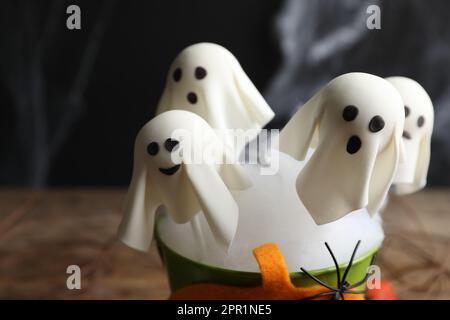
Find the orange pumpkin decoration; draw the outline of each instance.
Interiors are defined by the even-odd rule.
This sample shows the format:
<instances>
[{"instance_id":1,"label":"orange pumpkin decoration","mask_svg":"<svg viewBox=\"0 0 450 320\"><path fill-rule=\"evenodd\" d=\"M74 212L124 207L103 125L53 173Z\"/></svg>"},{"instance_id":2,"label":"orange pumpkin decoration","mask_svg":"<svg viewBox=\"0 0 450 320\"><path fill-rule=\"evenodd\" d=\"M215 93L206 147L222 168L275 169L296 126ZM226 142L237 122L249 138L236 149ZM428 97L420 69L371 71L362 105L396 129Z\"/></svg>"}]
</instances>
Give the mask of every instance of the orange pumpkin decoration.
<instances>
[{"instance_id":1,"label":"orange pumpkin decoration","mask_svg":"<svg viewBox=\"0 0 450 320\"><path fill-rule=\"evenodd\" d=\"M282 300L299 300L315 296L322 293L328 293L331 291L324 286L316 285L308 287L295 287L290 280L288 269L284 259L277 245L273 243L267 243L254 249L253 253L258 263L261 273L262 281L262 285L257 287L240 287L211 283L200 283L191 285L178 290L171 295L170 299L177 300L273 300L277 299ZM364 300L364 293L343 293L345 300ZM317 299L328 300L330 295L317 297Z\"/></svg>"}]
</instances>

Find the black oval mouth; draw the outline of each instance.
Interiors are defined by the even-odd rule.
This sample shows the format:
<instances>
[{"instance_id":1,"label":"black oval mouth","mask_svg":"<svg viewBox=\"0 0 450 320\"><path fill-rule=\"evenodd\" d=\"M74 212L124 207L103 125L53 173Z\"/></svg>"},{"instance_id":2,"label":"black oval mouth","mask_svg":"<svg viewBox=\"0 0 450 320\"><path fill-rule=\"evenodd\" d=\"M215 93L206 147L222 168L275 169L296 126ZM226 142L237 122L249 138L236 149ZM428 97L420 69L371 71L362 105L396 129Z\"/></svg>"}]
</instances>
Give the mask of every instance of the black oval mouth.
<instances>
[{"instance_id":1,"label":"black oval mouth","mask_svg":"<svg viewBox=\"0 0 450 320\"><path fill-rule=\"evenodd\" d=\"M169 168L159 168L159 171L164 174L169 176L172 175L178 171L181 166L181 164L179 164Z\"/></svg>"},{"instance_id":2,"label":"black oval mouth","mask_svg":"<svg viewBox=\"0 0 450 320\"><path fill-rule=\"evenodd\" d=\"M347 143L347 147L346 148L348 153L350 154L354 154L360 150L362 142L361 143L361 139L358 136L354 135L350 137Z\"/></svg>"},{"instance_id":3,"label":"black oval mouth","mask_svg":"<svg viewBox=\"0 0 450 320\"><path fill-rule=\"evenodd\" d=\"M409 132L407 131L403 131L403 138L411 140L412 138Z\"/></svg>"}]
</instances>

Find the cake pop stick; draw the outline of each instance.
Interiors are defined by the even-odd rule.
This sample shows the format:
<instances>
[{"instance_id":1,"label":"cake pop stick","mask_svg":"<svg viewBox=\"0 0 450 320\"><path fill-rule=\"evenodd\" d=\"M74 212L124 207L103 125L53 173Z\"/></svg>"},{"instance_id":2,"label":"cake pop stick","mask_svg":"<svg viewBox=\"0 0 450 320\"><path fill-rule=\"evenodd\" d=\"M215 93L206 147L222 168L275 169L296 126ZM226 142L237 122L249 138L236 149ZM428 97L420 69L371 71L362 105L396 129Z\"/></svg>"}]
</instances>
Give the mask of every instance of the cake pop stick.
<instances>
[{"instance_id":1,"label":"cake pop stick","mask_svg":"<svg viewBox=\"0 0 450 320\"><path fill-rule=\"evenodd\" d=\"M237 163L224 164L222 160L226 155L222 144L206 121L193 113L179 110L175 110L160 114L146 124L138 133L135 144L133 175L125 203L124 216L118 231L119 238L126 244L138 250L146 251L150 245L153 233L155 211L159 206L163 205L171 218L177 223L186 223L191 221L202 210L215 239L222 245L228 248L233 238L237 227L238 217L238 207L228 188L239 189L248 188L251 184Z\"/></svg>"},{"instance_id":2,"label":"cake pop stick","mask_svg":"<svg viewBox=\"0 0 450 320\"><path fill-rule=\"evenodd\" d=\"M210 43L198 43L185 48L174 60L169 70L164 91L158 105L157 114L168 110L179 109L193 112L205 119L213 129L222 129L224 143L238 154L245 145L245 141L234 142L234 133L228 129L250 130L246 136L247 140L252 140L265 125L274 117L274 113L243 70L236 58L226 49L216 44Z\"/></svg>"},{"instance_id":3,"label":"cake pop stick","mask_svg":"<svg viewBox=\"0 0 450 320\"><path fill-rule=\"evenodd\" d=\"M391 77L386 79L397 89L403 100L405 113L405 121L403 133L403 142L405 147L406 161L399 165L394 182L394 192L398 194L407 194L415 192L421 189L426 185L426 181L430 158L430 147L433 128L434 116L434 111L432 102L429 96L422 86L415 81L411 79L403 77Z\"/></svg>"},{"instance_id":4,"label":"cake pop stick","mask_svg":"<svg viewBox=\"0 0 450 320\"><path fill-rule=\"evenodd\" d=\"M280 134L280 150L299 160L304 160L313 137L317 134L318 142L315 152L297 177L296 186L299 197L317 224L324 224L336 220L353 211L367 206L369 213L374 214L380 207L392 182L399 160L403 154L403 147L401 139L404 121L403 103L399 94L391 84L380 77L363 73L350 73L335 78L304 105L287 124Z\"/></svg>"}]
</instances>

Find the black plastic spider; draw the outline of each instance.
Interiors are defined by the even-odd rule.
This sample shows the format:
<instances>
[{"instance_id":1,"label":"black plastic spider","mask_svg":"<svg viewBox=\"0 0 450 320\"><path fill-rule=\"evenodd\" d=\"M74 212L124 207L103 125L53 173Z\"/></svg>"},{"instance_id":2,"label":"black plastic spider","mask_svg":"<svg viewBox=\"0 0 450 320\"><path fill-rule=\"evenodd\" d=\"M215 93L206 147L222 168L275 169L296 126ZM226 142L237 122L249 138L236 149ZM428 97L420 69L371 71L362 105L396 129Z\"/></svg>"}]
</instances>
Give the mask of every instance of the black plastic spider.
<instances>
[{"instance_id":1,"label":"black plastic spider","mask_svg":"<svg viewBox=\"0 0 450 320\"><path fill-rule=\"evenodd\" d=\"M306 274L310 278L319 284L329 289L329 292L325 292L311 296L305 298L305 300L310 300L326 296L330 296L330 300L336 300L341 299L345 301L344 294L366 294L368 290L351 290L356 288L366 282L368 278L371 274L367 272L364 278L356 283L355 284L351 284L346 281L348 274L351 269L355 255L360 244L362 240L359 240L356 245L354 249L347 267L341 280L339 265L338 265L336 258L329 246L327 242L324 243L329 252L333 260L336 269L337 279L337 287L334 287L324 282L313 275L303 268L299 269ZM375 258L375 254L372 258L370 265L373 265Z\"/></svg>"}]
</instances>

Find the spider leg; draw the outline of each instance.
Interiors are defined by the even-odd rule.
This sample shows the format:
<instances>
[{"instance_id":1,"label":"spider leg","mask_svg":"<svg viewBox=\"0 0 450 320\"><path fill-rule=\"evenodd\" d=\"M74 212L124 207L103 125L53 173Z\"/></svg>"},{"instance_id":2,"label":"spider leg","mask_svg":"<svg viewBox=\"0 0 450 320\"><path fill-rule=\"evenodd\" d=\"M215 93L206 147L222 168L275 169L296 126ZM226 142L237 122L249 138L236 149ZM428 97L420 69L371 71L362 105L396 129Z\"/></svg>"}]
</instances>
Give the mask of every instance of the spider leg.
<instances>
[{"instance_id":1,"label":"spider leg","mask_svg":"<svg viewBox=\"0 0 450 320\"><path fill-rule=\"evenodd\" d=\"M354 249L352 254L348 265L345 271L342 280L342 282L343 284L346 280L348 273L350 270L352 266L354 258L356 254L358 248L361 242L359 239Z\"/></svg>"},{"instance_id":2,"label":"spider leg","mask_svg":"<svg viewBox=\"0 0 450 320\"><path fill-rule=\"evenodd\" d=\"M367 273L363 279L352 285L347 287L348 289L352 289L358 287L366 282L369 276L373 274L370 273Z\"/></svg>"},{"instance_id":3,"label":"spider leg","mask_svg":"<svg viewBox=\"0 0 450 320\"><path fill-rule=\"evenodd\" d=\"M352 289L361 285L365 282L366 282L369 276L373 274L368 272L367 272L364 278L358 282L348 287L348 289ZM374 255L371 260L369 267L373 265L376 257L376 255Z\"/></svg>"},{"instance_id":4,"label":"spider leg","mask_svg":"<svg viewBox=\"0 0 450 320\"><path fill-rule=\"evenodd\" d=\"M373 266L377 257L377 254L374 254L372 257L370 264L370 267L372 264Z\"/></svg>"},{"instance_id":5,"label":"spider leg","mask_svg":"<svg viewBox=\"0 0 450 320\"><path fill-rule=\"evenodd\" d=\"M341 285L341 281L339 265L338 264L335 256L332 251L327 242L325 242L325 245L331 256L335 265L337 276L337 287L340 287Z\"/></svg>"},{"instance_id":6,"label":"spider leg","mask_svg":"<svg viewBox=\"0 0 450 320\"><path fill-rule=\"evenodd\" d=\"M329 289L330 290L334 291L338 291L340 289L336 288L335 288L323 282L323 281L312 275L307 271L303 268L301 268L299 269L303 272L310 278L321 285Z\"/></svg>"},{"instance_id":7,"label":"spider leg","mask_svg":"<svg viewBox=\"0 0 450 320\"><path fill-rule=\"evenodd\" d=\"M311 296L305 298L302 300L311 300L322 297L327 296L334 295L335 292L333 291L329 291L331 292L324 292Z\"/></svg>"}]
</instances>

